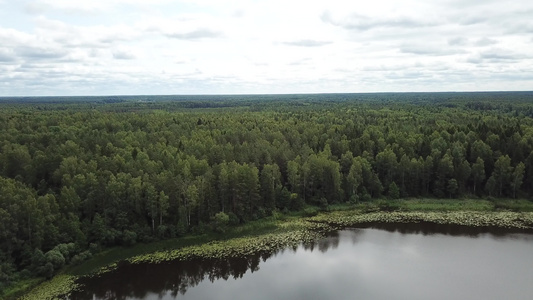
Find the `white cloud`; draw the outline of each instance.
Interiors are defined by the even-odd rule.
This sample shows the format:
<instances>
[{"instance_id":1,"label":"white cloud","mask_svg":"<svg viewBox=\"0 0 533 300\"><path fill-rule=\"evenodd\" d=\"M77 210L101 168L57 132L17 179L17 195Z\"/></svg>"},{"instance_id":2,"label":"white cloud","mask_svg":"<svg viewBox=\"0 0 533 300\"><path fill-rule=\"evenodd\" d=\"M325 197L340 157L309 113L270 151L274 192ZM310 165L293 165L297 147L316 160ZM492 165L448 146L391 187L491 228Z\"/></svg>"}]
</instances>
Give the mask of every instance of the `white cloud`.
<instances>
[{"instance_id":1,"label":"white cloud","mask_svg":"<svg viewBox=\"0 0 533 300\"><path fill-rule=\"evenodd\" d=\"M454 38L448 39L448 44L454 46L464 46L468 44L468 39L467 39L463 37L456 37Z\"/></svg>"},{"instance_id":2,"label":"white cloud","mask_svg":"<svg viewBox=\"0 0 533 300\"><path fill-rule=\"evenodd\" d=\"M198 28L198 29L186 32L177 32L167 33L165 34L167 37L179 39L189 40L193 40L209 38L215 38L222 37L222 33L205 28Z\"/></svg>"},{"instance_id":3,"label":"white cloud","mask_svg":"<svg viewBox=\"0 0 533 300\"><path fill-rule=\"evenodd\" d=\"M481 46L479 47L493 45L499 43L496 40L485 37L478 39L475 43L476 46Z\"/></svg>"},{"instance_id":4,"label":"white cloud","mask_svg":"<svg viewBox=\"0 0 533 300\"><path fill-rule=\"evenodd\" d=\"M285 42L283 44L291 46L308 47L317 47L327 45L333 43L329 41L314 40L310 39L304 39L302 40L297 40L293 41Z\"/></svg>"},{"instance_id":5,"label":"white cloud","mask_svg":"<svg viewBox=\"0 0 533 300\"><path fill-rule=\"evenodd\" d=\"M428 20L412 18L408 16L398 16L390 17L372 16L355 13L342 17L332 16L330 12L326 10L321 17L322 21L349 30L362 30L360 31L370 30L378 28L414 28L439 26L439 23L432 20Z\"/></svg>"},{"instance_id":6,"label":"white cloud","mask_svg":"<svg viewBox=\"0 0 533 300\"><path fill-rule=\"evenodd\" d=\"M0 1L0 95L39 94L208 93L330 92L466 90L495 89L531 89L533 85L533 47L531 38L533 3L515 0L505 1L472 1L444 0L426 1L408 0L404 1L378 0L368 2L335 0L315 1L188 0L184 1L100 0L87 1L71 0L45 0L8 2Z\"/></svg>"},{"instance_id":7,"label":"white cloud","mask_svg":"<svg viewBox=\"0 0 533 300\"><path fill-rule=\"evenodd\" d=\"M90 14L103 13L107 10L111 8L113 2L109 1L100 1L96 0L88 1L80 1L58 0L41 0L33 2L27 3L25 7L27 12L34 14L41 14L51 10L55 10L70 14Z\"/></svg>"},{"instance_id":8,"label":"white cloud","mask_svg":"<svg viewBox=\"0 0 533 300\"><path fill-rule=\"evenodd\" d=\"M115 59L119 59L130 60L134 59L138 56L134 54L133 51L126 49L117 49L112 52L112 54Z\"/></svg>"},{"instance_id":9,"label":"white cloud","mask_svg":"<svg viewBox=\"0 0 533 300\"><path fill-rule=\"evenodd\" d=\"M12 49L8 48L0 48L0 63L5 62L14 62L16 58L16 57Z\"/></svg>"},{"instance_id":10,"label":"white cloud","mask_svg":"<svg viewBox=\"0 0 533 300\"><path fill-rule=\"evenodd\" d=\"M407 53L411 54L429 56L443 56L450 55L461 54L465 53L465 50L459 49L455 47L446 47L442 45L436 45L417 43L415 44L405 45L400 47L400 51L403 53Z\"/></svg>"},{"instance_id":11,"label":"white cloud","mask_svg":"<svg viewBox=\"0 0 533 300\"><path fill-rule=\"evenodd\" d=\"M480 55L482 59L486 59L500 61L500 60L507 61L519 61L524 59L533 58L532 54L524 54L516 52L510 49L498 48L492 48L490 49L482 52Z\"/></svg>"}]
</instances>

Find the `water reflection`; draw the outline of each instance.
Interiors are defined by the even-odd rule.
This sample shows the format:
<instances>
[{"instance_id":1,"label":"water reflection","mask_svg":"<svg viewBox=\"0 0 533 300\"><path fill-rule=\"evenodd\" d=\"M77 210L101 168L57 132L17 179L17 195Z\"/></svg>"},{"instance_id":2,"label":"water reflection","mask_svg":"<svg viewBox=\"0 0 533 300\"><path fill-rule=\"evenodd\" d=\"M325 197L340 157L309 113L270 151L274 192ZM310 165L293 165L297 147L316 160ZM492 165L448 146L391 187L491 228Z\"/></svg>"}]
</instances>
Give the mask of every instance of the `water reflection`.
<instances>
[{"instance_id":1,"label":"water reflection","mask_svg":"<svg viewBox=\"0 0 533 300\"><path fill-rule=\"evenodd\" d=\"M202 260L156 264L122 265L115 271L96 278L84 280L86 286L84 290L73 295L72 299L165 299L307 299L528 299L533 292L529 281L533 276L533 235L519 232L512 233L456 226L428 224L366 224L365 228L350 229L334 232L317 243L275 253L264 253L245 257L222 260Z\"/></svg>"},{"instance_id":2,"label":"water reflection","mask_svg":"<svg viewBox=\"0 0 533 300\"><path fill-rule=\"evenodd\" d=\"M496 237L506 237L512 234L519 233L532 233L532 231L527 229L512 229L497 227L472 227L460 225L448 224L438 224L430 222L408 223L383 223L374 222L370 223L362 224L357 228L371 228L385 230L389 232L398 232L404 234L413 234L432 235L439 234L455 236L462 236L477 237L481 235L489 233Z\"/></svg>"},{"instance_id":3,"label":"water reflection","mask_svg":"<svg viewBox=\"0 0 533 300\"><path fill-rule=\"evenodd\" d=\"M95 278L83 279L79 282L85 285L84 291L76 292L71 299L114 299L118 300L127 299L145 299L146 295L152 293L161 295L168 294L175 299L179 294L184 295L190 287L194 287L204 280L214 281L242 278L245 273L258 271L260 262L268 259L272 254L265 253L239 258L232 258L225 260L198 260L178 262L172 262L157 264L134 264L122 263L117 270Z\"/></svg>"}]
</instances>

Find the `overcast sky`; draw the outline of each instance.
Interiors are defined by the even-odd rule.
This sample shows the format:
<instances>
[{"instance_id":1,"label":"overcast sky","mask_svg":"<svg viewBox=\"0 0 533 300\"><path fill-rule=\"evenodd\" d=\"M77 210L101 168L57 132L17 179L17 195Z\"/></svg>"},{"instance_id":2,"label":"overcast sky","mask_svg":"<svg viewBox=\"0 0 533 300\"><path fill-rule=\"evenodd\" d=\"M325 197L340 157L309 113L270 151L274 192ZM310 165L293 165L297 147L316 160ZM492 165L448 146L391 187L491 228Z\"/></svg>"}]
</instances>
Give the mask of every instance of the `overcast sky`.
<instances>
[{"instance_id":1,"label":"overcast sky","mask_svg":"<svg viewBox=\"0 0 533 300\"><path fill-rule=\"evenodd\" d=\"M293 0L184 0L180 1L160 0L0 0L0 96L55 95L192 94L306 93L327 92L474 91L511 90L533 90L533 1L517 0L427 0L305 1Z\"/></svg>"}]
</instances>

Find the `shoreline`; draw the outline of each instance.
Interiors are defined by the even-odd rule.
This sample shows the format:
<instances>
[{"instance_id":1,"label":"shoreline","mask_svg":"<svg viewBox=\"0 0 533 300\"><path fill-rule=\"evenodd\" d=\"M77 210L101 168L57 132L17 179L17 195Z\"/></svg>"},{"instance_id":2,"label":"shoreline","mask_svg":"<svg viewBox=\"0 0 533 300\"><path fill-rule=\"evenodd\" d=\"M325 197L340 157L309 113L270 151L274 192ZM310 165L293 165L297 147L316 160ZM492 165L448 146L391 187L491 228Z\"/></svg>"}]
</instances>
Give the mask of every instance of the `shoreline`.
<instances>
[{"instance_id":1,"label":"shoreline","mask_svg":"<svg viewBox=\"0 0 533 300\"><path fill-rule=\"evenodd\" d=\"M42 299L57 299L68 295L79 287L76 282L79 278L98 275L116 269L119 263L159 263L176 260L211 259L223 259L248 255L254 253L273 252L307 243L312 243L324 237L329 232L339 230L344 228L373 223L380 224L392 224L396 223L411 224L425 222L443 225L456 225L481 228L496 228L512 230L524 230L528 233L533 234L533 212L492 212L470 211L436 212L363 212L359 210L344 210L340 211L323 212L311 217L300 217L274 221L276 225L275 229L260 235L246 235L183 247L170 250L158 251L134 256L116 261L88 274L80 275L73 275L66 272L57 275L50 280L42 283L23 296L17 299L25 300Z\"/></svg>"}]
</instances>

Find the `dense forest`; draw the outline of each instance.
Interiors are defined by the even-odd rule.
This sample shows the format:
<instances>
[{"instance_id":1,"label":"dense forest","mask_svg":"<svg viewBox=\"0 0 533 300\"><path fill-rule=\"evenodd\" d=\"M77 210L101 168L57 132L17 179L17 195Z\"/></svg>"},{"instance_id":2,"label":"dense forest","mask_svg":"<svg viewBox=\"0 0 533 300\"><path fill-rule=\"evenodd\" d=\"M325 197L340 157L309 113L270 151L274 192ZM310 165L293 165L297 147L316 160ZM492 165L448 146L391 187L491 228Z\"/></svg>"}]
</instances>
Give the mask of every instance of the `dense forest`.
<instances>
[{"instance_id":1,"label":"dense forest","mask_svg":"<svg viewBox=\"0 0 533 300\"><path fill-rule=\"evenodd\" d=\"M533 193L533 92L514 93L432 93L220 96L159 96L40 98L0 98L0 288L11 281L30 276L50 277L66 264L81 262L103 247L132 244L182 236L188 233L216 229L222 224L237 224L269 216L274 211L300 210L308 205L324 208L331 204L364 202L377 198L431 197L440 198L477 197L530 198Z\"/></svg>"}]
</instances>

